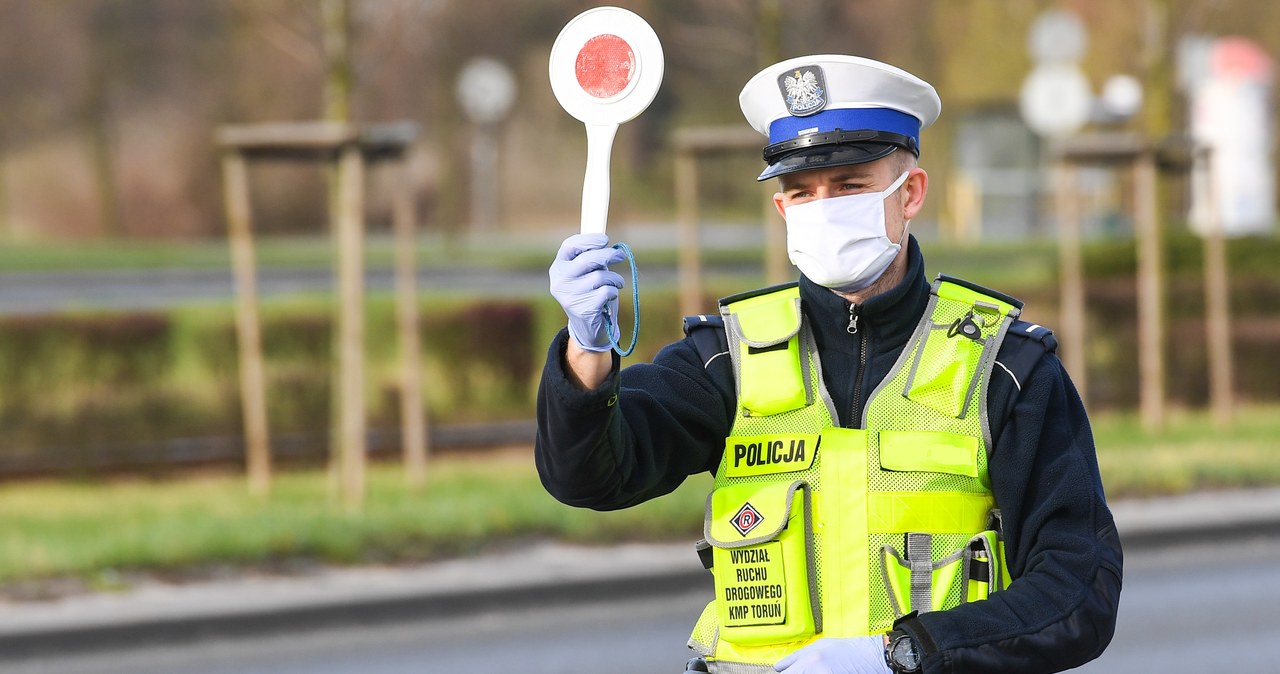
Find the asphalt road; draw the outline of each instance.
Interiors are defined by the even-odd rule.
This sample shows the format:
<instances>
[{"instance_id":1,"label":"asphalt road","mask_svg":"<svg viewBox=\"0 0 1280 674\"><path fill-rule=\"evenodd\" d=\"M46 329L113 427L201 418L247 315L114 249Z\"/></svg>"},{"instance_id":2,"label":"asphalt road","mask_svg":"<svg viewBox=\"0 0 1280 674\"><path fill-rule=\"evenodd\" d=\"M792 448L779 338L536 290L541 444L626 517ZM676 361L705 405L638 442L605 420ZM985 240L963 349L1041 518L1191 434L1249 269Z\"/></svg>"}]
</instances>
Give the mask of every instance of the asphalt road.
<instances>
[{"instance_id":1,"label":"asphalt road","mask_svg":"<svg viewBox=\"0 0 1280 674\"><path fill-rule=\"evenodd\" d=\"M1128 555L1119 624L1111 647L1096 661L1074 671L1084 674L1117 674L1139 672L1167 674L1201 674L1205 672L1275 672L1280 670L1280 538L1264 538L1168 549L1156 554L1141 551Z\"/></svg>"},{"instance_id":2,"label":"asphalt road","mask_svg":"<svg viewBox=\"0 0 1280 674\"><path fill-rule=\"evenodd\" d=\"M233 296L234 284L229 270L201 269L158 269L147 270L60 271L52 272L11 272L0 274L0 314L40 314L69 309L155 310L195 303L225 301ZM546 291L546 272L533 270L496 273L491 269L476 267L437 267L421 267L418 271L418 287L442 291L464 291L485 294L529 294ZM334 285L332 269L322 267L273 268L259 268L258 281L259 296L266 297L296 294L330 292ZM394 287L394 275L390 268L371 268L365 274L366 289L372 292L389 291ZM654 269L654 273L662 279L669 270Z\"/></svg>"},{"instance_id":3,"label":"asphalt road","mask_svg":"<svg viewBox=\"0 0 1280 674\"><path fill-rule=\"evenodd\" d=\"M455 619L418 621L375 626L354 625L304 633L232 640L210 639L183 645L161 644L3 664L6 673L104 674L109 673L156 674L179 671L192 674L383 674L413 672L464 674L519 672L530 674L660 674L680 672L688 653L682 644L708 595L661 596L612 604L597 602L474 614ZM1115 640L1103 658L1077 671L1093 674L1148 672L1171 674L1229 671L1254 672L1275 671L1280 656L1280 538L1270 538L1167 548L1145 548L1128 551L1120 623Z\"/></svg>"}]
</instances>

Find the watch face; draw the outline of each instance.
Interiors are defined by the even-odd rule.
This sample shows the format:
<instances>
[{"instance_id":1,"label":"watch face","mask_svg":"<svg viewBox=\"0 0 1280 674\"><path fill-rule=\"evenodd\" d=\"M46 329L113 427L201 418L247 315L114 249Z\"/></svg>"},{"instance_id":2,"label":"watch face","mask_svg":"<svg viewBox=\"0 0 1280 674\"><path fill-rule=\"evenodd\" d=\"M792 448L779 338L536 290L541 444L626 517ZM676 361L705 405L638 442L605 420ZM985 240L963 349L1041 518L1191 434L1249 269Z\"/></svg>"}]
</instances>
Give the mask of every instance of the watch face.
<instances>
[{"instance_id":1,"label":"watch face","mask_svg":"<svg viewBox=\"0 0 1280 674\"><path fill-rule=\"evenodd\" d=\"M920 666L920 656L915 647L914 640L909 637L901 637L894 642L892 648L892 656L895 663L903 667L906 672L915 671Z\"/></svg>"}]
</instances>

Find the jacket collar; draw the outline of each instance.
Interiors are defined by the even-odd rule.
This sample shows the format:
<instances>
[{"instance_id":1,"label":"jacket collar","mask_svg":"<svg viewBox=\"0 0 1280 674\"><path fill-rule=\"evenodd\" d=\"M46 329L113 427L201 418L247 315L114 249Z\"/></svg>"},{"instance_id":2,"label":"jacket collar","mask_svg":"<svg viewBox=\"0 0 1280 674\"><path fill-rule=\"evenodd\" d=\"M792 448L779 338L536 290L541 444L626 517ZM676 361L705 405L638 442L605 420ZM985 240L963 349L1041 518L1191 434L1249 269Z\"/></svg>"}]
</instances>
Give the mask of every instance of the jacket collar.
<instances>
[{"instance_id":1,"label":"jacket collar","mask_svg":"<svg viewBox=\"0 0 1280 674\"><path fill-rule=\"evenodd\" d=\"M923 256L915 236L909 236L906 274L901 281L891 289L869 299L857 308L859 330L869 330L869 338L879 341L889 340L885 346L904 343L913 331L927 306L930 286L925 277ZM848 336L847 328L850 320L850 303L841 296L801 275L800 290L805 312L812 324L820 347L833 347L849 340L838 338L839 334Z\"/></svg>"}]
</instances>

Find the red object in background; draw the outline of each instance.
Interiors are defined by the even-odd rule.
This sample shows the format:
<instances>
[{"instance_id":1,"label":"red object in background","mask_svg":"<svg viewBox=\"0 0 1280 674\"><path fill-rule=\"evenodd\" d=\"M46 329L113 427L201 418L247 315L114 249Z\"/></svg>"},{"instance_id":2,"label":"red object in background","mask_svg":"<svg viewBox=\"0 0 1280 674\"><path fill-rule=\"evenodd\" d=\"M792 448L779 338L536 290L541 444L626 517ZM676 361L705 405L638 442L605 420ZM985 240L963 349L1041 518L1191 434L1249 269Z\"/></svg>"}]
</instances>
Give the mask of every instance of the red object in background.
<instances>
[{"instance_id":1,"label":"red object in background","mask_svg":"<svg viewBox=\"0 0 1280 674\"><path fill-rule=\"evenodd\" d=\"M1270 83L1272 66L1270 57L1258 44L1246 38L1238 37L1227 37L1217 40L1212 53L1212 66L1215 73L1222 77L1233 79L1241 79L1261 83Z\"/></svg>"}]
</instances>

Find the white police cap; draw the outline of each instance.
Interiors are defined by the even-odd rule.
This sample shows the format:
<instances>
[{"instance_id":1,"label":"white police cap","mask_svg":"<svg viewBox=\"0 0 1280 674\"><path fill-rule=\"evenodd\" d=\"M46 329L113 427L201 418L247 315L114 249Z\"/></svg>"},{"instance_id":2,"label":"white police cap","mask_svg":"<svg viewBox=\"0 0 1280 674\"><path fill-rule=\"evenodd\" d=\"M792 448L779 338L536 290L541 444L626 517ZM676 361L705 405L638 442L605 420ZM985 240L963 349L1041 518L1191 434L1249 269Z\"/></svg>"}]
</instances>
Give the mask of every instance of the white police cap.
<instances>
[{"instance_id":1,"label":"white police cap","mask_svg":"<svg viewBox=\"0 0 1280 674\"><path fill-rule=\"evenodd\" d=\"M881 62L849 55L814 55L789 59L764 69L747 82L740 95L741 110L752 127L769 138L763 154L768 165L758 181L801 170L868 162L886 156L900 146L919 156L919 132L933 123L940 114L941 102L933 86L910 73Z\"/></svg>"}]
</instances>

